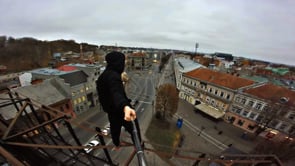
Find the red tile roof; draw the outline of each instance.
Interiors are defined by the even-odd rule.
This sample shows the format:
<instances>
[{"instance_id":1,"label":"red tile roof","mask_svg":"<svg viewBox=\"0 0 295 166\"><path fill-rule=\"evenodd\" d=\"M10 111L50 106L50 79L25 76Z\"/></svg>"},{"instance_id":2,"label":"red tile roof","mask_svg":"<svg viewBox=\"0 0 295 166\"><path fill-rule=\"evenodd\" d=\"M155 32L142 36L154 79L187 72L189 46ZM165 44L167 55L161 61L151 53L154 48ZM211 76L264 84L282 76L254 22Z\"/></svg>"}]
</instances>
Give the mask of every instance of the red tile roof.
<instances>
[{"instance_id":1,"label":"red tile roof","mask_svg":"<svg viewBox=\"0 0 295 166\"><path fill-rule=\"evenodd\" d=\"M135 52L137 53L133 53L132 56L135 56L142 57L146 56L146 54L141 52Z\"/></svg>"},{"instance_id":2,"label":"red tile roof","mask_svg":"<svg viewBox=\"0 0 295 166\"><path fill-rule=\"evenodd\" d=\"M63 65L63 66L58 67L57 69L61 71L71 71L76 70L78 69L74 66Z\"/></svg>"},{"instance_id":3,"label":"red tile roof","mask_svg":"<svg viewBox=\"0 0 295 166\"><path fill-rule=\"evenodd\" d=\"M216 85L222 86L228 88L235 90L245 86L248 86L254 84L254 81L242 78L228 74L219 72L204 68L201 68L185 73L185 75L190 77L197 78L197 79L212 83Z\"/></svg>"},{"instance_id":4,"label":"red tile roof","mask_svg":"<svg viewBox=\"0 0 295 166\"><path fill-rule=\"evenodd\" d=\"M288 89L284 87L278 86L271 84L264 84L264 85L246 90L244 92L260 98L274 102L280 102L281 99L284 98L288 100L285 104L289 105L290 106L294 106L295 108L295 92Z\"/></svg>"}]
</instances>

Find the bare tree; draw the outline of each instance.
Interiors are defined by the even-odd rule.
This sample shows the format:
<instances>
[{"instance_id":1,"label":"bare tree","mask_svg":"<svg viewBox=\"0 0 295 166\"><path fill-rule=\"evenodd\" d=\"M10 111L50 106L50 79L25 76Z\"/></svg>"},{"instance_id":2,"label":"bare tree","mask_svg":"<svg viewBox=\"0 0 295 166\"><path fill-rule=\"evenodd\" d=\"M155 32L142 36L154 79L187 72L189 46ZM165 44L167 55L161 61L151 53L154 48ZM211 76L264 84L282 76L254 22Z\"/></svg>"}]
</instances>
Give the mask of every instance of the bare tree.
<instances>
[{"instance_id":1,"label":"bare tree","mask_svg":"<svg viewBox=\"0 0 295 166\"><path fill-rule=\"evenodd\" d=\"M155 108L156 112L156 116L157 118L165 120L167 117L171 117L176 113L178 106L178 102L179 98L178 96L178 92L175 86L171 84L162 84L157 91L156 103Z\"/></svg>"},{"instance_id":2,"label":"bare tree","mask_svg":"<svg viewBox=\"0 0 295 166\"><path fill-rule=\"evenodd\" d=\"M255 132L256 136L257 136L261 133L265 131L267 128L271 128L271 122L272 122L276 119L277 119L278 114L280 107L281 106L277 104L273 104L271 105L262 111L259 116L261 117L261 119L258 123L258 128Z\"/></svg>"}]
</instances>

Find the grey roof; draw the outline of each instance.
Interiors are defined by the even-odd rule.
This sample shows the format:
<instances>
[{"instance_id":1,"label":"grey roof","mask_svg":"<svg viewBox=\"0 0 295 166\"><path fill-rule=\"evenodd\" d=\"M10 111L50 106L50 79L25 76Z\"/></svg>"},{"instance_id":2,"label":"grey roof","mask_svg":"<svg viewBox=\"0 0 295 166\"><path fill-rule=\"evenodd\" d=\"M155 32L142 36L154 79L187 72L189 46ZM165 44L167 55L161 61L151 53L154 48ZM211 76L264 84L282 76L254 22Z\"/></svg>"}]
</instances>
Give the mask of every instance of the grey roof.
<instances>
[{"instance_id":1,"label":"grey roof","mask_svg":"<svg viewBox=\"0 0 295 166\"><path fill-rule=\"evenodd\" d=\"M32 100L44 105L50 105L54 104L71 97L69 92L67 92L62 88L60 87L64 85L62 82L58 82L57 78L54 78L46 80L43 82L35 85L31 85L22 87L20 87L10 90L13 92L17 92L21 97L25 98L29 98ZM17 112L16 108L12 105L8 105L10 106L1 107L0 109L0 113L5 120L8 120L14 118ZM10 102L8 94L0 93L0 103L3 104ZM31 111L29 108L27 111L29 114Z\"/></svg>"},{"instance_id":2,"label":"grey roof","mask_svg":"<svg viewBox=\"0 0 295 166\"><path fill-rule=\"evenodd\" d=\"M75 71L59 75L60 78L64 79L65 82L70 84L70 86L73 86L78 85L84 83L88 82L87 81L87 78L88 76L85 72L77 70Z\"/></svg>"},{"instance_id":3,"label":"grey roof","mask_svg":"<svg viewBox=\"0 0 295 166\"><path fill-rule=\"evenodd\" d=\"M183 58L177 58L176 60L175 58L175 63L177 63L179 70L179 71L183 73L191 71L199 68L204 67L204 66L189 59Z\"/></svg>"},{"instance_id":4,"label":"grey roof","mask_svg":"<svg viewBox=\"0 0 295 166\"><path fill-rule=\"evenodd\" d=\"M14 118L17 112L17 111L14 106L15 105L8 105L10 106L0 107L0 113L2 117L6 120L8 120ZM4 93L0 93L0 103L3 104L4 104L10 101L11 100L5 100L8 99L10 98L8 94Z\"/></svg>"},{"instance_id":5,"label":"grey roof","mask_svg":"<svg viewBox=\"0 0 295 166\"><path fill-rule=\"evenodd\" d=\"M66 96L61 92L53 85L48 81L44 81L44 82L34 85L21 87L14 90L16 92L22 96L28 97L29 98L34 101L36 101L44 105L51 105L58 102L63 100L66 99Z\"/></svg>"},{"instance_id":6,"label":"grey roof","mask_svg":"<svg viewBox=\"0 0 295 166\"><path fill-rule=\"evenodd\" d=\"M30 72L34 74L35 72L35 74L48 75L60 75L68 73L65 71L61 71L56 69L46 68L40 68L42 69L37 69L30 71Z\"/></svg>"},{"instance_id":7,"label":"grey roof","mask_svg":"<svg viewBox=\"0 0 295 166\"><path fill-rule=\"evenodd\" d=\"M77 63L79 64L67 64L67 66L73 66L79 69L80 70L84 71L88 76L95 72L96 70L99 71L101 67L101 65L91 64L81 64Z\"/></svg>"}]
</instances>

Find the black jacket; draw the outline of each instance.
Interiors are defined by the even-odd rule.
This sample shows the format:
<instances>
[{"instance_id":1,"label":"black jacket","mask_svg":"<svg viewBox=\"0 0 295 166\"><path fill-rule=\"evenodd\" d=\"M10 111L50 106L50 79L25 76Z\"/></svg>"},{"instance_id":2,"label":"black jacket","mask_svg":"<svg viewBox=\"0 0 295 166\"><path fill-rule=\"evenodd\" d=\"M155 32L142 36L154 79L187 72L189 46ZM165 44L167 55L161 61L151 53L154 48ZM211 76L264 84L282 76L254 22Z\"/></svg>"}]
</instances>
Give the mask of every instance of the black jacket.
<instances>
[{"instance_id":1,"label":"black jacket","mask_svg":"<svg viewBox=\"0 0 295 166\"><path fill-rule=\"evenodd\" d=\"M116 52L114 52L107 55L106 58L108 64L104 72L101 74L96 82L97 90L99 96L99 100L102 106L104 111L108 113L123 113L123 110L126 105L130 106L130 101L127 97L124 88L121 77L121 73L123 72L125 63L125 58L124 54Z\"/></svg>"}]
</instances>

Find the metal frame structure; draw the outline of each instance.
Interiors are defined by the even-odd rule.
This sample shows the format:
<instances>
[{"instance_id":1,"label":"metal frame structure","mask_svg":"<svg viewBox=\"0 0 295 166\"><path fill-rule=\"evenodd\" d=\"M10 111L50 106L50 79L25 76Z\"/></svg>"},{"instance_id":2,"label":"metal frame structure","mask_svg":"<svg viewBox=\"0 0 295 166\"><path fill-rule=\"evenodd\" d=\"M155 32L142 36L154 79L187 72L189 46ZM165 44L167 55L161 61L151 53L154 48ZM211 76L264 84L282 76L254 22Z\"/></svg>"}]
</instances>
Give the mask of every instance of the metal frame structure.
<instances>
[{"instance_id":1,"label":"metal frame structure","mask_svg":"<svg viewBox=\"0 0 295 166\"><path fill-rule=\"evenodd\" d=\"M13 105L17 112L15 117L7 123L4 119L1 119L2 124L7 128L1 136L1 145L0 154L4 157L11 163L16 163L26 165L39 165L40 162L55 165L95 165L103 163L106 163L110 165L114 165L109 157L107 160L89 154L84 151L85 146L82 145L73 128L69 121L70 117L58 110L33 102L28 98L21 98L8 90L3 93L8 93L9 98L0 100L5 102L0 102L0 108ZM68 134L76 141L74 145L69 144L63 135ZM44 120L43 116L47 116L46 120ZM10 156L16 156L13 158ZM47 147L43 145L48 145Z\"/></svg>"}]
</instances>

